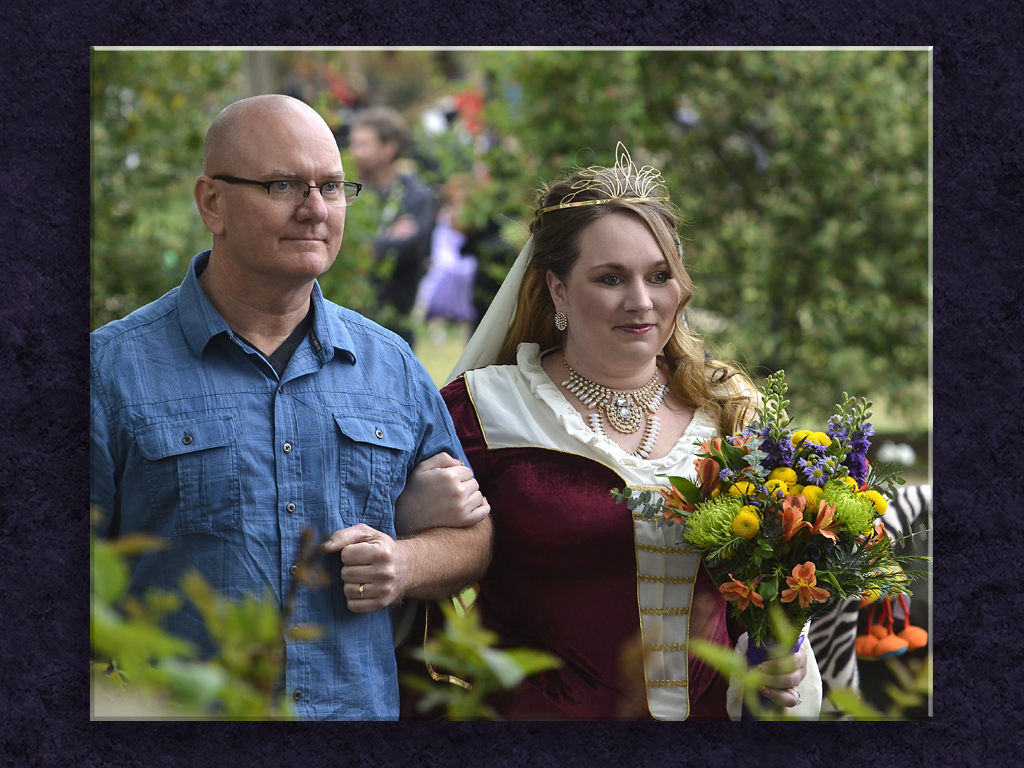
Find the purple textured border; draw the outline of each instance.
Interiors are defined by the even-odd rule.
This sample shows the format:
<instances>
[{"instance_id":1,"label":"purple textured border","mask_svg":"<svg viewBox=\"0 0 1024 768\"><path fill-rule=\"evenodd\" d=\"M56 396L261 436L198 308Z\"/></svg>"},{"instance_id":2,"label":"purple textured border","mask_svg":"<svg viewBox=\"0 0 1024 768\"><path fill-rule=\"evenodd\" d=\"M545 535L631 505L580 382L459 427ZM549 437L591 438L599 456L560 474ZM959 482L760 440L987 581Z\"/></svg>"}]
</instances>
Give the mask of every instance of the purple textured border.
<instances>
[{"instance_id":1,"label":"purple textured border","mask_svg":"<svg viewBox=\"0 0 1024 768\"><path fill-rule=\"evenodd\" d=\"M894 4L881 0L668 2L627 0L599 5L563 2L406 2L273 4L259 0L238 13L224 2L148 2L5 7L0 50L0 228L2 283L0 434L0 543L2 646L0 665L0 762L9 765L198 766L296 764L431 766L455 762L497 766L549 765L568 766L725 765L748 759L760 766L830 765L914 766L1011 765L1021 742L1018 709L1022 675L1019 590L1013 540L1004 537L1018 531L1020 472L1010 475L1021 416L1022 321L1024 170L1020 139L1023 10L1015 3L935 1ZM936 484L935 721L920 723L795 726L704 724L267 724L89 722L88 715L87 387L88 279L88 46L92 44L181 45L198 44L340 45L934 45L935 426L933 452ZM998 431L1000 451L973 448Z\"/></svg>"}]
</instances>

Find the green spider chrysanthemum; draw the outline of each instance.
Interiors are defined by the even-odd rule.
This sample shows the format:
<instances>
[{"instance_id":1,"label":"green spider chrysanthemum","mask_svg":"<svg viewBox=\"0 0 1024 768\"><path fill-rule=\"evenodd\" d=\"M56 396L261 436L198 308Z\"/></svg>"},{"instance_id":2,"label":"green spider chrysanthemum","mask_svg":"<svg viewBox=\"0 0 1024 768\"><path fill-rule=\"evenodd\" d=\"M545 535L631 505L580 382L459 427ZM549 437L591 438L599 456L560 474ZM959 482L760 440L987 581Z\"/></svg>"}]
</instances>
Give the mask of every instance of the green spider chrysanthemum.
<instances>
[{"instance_id":1,"label":"green spider chrysanthemum","mask_svg":"<svg viewBox=\"0 0 1024 768\"><path fill-rule=\"evenodd\" d=\"M827 503L835 505L834 520L838 521L843 530L858 534L871 527L875 518L875 508L871 500L857 494L841 481L831 481L824 486L824 499Z\"/></svg>"},{"instance_id":2,"label":"green spider chrysanthemum","mask_svg":"<svg viewBox=\"0 0 1024 768\"><path fill-rule=\"evenodd\" d=\"M688 522L687 538L697 549L706 549L724 545L733 539L732 523L742 506L742 498L732 495L723 495L698 504L695 512Z\"/></svg>"}]
</instances>

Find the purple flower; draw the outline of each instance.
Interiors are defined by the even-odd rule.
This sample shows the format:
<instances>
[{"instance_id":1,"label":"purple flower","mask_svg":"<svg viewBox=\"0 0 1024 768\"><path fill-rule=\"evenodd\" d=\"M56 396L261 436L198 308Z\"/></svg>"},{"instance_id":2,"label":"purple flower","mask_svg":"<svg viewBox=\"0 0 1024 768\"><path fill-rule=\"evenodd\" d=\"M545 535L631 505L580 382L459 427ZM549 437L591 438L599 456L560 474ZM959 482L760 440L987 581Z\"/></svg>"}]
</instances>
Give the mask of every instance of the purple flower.
<instances>
[{"instance_id":1,"label":"purple flower","mask_svg":"<svg viewBox=\"0 0 1024 768\"><path fill-rule=\"evenodd\" d=\"M846 458L843 463L850 470L850 474L859 485L865 481L867 474L867 463L865 451L852 451Z\"/></svg>"},{"instance_id":2,"label":"purple flower","mask_svg":"<svg viewBox=\"0 0 1024 768\"><path fill-rule=\"evenodd\" d=\"M849 435L850 429L842 422L841 418L838 414L831 416L827 423L826 432L833 440L843 442Z\"/></svg>"},{"instance_id":3,"label":"purple flower","mask_svg":"<svg viewBox=\"0 0 1024 768\"><path fill-rule=\"evenodd\" d=\"M814 457L808 459L800 459L798 462L801 470L808 484L819 486L823 486L828 479L825 466Z\"/></svg>"},{"instance_id":4,"label":"purple flower","mask_svg":"<svg viewBox=\"0 0 1024 768\"><path fill-rule=\"evenodd\" d=\"M768 455L763 462L773 466L792 466L792 454L793 448L790 439L785 439L781 444L774 441L771 437L771 427L765 427L760 434L762 441L760 449Z\"/></svg>"},{"instance_id":5,"label":"purple flower","mask_svg":"<svg viewBox=\"0 0 1024 768\"><path fill-rule=\"evenodd\" d=\"M828 449L825 446L812 442L808 440L804 442L802 448L808 449L820 456L824 456Z\"/></svg>"}]
</instances>

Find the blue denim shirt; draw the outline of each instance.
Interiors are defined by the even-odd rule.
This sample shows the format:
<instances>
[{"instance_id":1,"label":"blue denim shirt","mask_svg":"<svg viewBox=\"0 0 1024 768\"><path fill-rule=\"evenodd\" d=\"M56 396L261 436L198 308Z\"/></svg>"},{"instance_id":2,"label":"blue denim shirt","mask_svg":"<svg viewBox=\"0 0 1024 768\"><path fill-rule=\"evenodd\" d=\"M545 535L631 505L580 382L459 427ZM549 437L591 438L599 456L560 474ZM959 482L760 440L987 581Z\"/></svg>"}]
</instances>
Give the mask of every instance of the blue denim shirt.
<instances>
[{"instance_id":1,"label":"blue denim shirt","mask_svg":"<svg viewBox=\"0 0 1024 768\"><path fill-rule=\"evenodd\" d=\"M321 541L336 530L363 522L394 537L394 503L415 465L442 451L466 460L446 407L428 375L404 341L359 315L325 300L317 284L312 291L315 313L312 332L298 345L280 380L263 357L236 338L196 281L209 259L208 251L196 255L181 286L123 319L100 328L91 335L91 502L108 514L97 533L110 536L145 530L168 538L171 548L140 557L130 577L133 593L151 586L174 589L189 568L196 567L217 590L234 598L271 592L280 604L290 587L301 529L311 526ZM291 622L321 624L327 636L314 642L292 642L286 630L287 658L284 685L301 717L320 719L395 719L398 715L397 674L389 611L355 615L346 608L338 553L321 556L332 583L323 589L299 588ZM210 645L197 613L188 607L169 618L170 630L208 649Z\"/></svg>"}]
</instances>

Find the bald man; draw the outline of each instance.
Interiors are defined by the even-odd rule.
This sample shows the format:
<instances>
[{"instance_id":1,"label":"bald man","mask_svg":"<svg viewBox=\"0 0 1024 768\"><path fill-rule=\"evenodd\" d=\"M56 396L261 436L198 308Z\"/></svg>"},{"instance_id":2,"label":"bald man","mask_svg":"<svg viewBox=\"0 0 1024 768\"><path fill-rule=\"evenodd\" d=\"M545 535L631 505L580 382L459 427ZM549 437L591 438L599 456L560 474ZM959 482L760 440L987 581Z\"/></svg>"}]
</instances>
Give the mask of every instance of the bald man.
<instances>
[{"instance_id":1,"label":"bald man","mask_svg":"<svg viewBox=\"0 0 1024 768\"><path fill-rule=\"evenodd\" d=\"M170 546L143 556L132 566L129 591L139 594L149 587L176 589L187 570L196 568L217 590L233 598L272 593L281 604L294 585L301 532L309 527L324 540L320 557L331 579L326 588L298 587L285 620L286 664L281 683L300 717L315 719L396 719L398 714L398 686L389 610L402 597L433 599L451 595L481 576L489 558L491 523L440 394L407 345L395 335L324 298L316 279L331 267L341 247L347 205L354 202L360 186L346 179L333 133L315 111L291 97L273 95L241 100L222 111L207 130L203 171L193 187L199 213L212 234L212 248L195 256L180 287L126 317L94 332L91 338L91 500L105 515L97 534L110 537L143 531L162 535ZM196 611L188 606L168 618L168 629L209 651L212 646ZM324 637L314 641L292 640L292 626L318 624ZM455 513L462 528L435 527Z\"/></svg>"}]
</instances>

